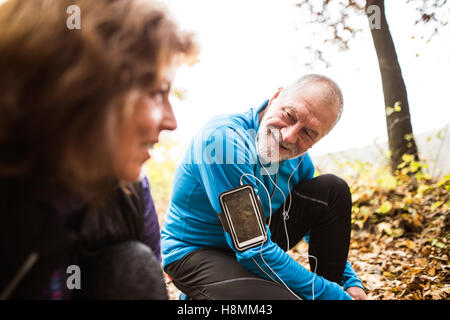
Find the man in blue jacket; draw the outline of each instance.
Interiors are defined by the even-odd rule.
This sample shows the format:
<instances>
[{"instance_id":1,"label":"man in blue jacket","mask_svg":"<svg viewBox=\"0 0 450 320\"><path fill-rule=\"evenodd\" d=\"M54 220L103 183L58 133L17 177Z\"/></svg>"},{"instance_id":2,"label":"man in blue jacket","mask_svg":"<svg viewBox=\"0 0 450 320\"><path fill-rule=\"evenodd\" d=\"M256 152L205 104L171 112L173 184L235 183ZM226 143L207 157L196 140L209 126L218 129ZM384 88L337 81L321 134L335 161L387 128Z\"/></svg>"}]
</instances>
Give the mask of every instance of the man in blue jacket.
<instances>
[{"instance_id":1,"label":"man in blue jacket","mask_svg":"<svg viewBox=\"0 0 450 320\"><path fill-rule=\"evenodd\" d=\"M173 193L162 231L162 250L163 268L180 290L195 299L366 299L364 288L347 259L350 237L351 215L351 196L349 188L345 181L333 175L314 176L314 166L306 151L328 133L339 119L343 108L343 99L340 89L334 81L324 76L311 74L304 76L285 88L279 88L273 97L258 107L241 114L221 115L210 120L193 139L175 173ZM219 215L223 214L219 200L219 194L244 184L251 184L260 198L267 224L268 239L265 243L241 252L236 250L230 235L220 223ZM293 259L286 251L296 245L304 236L308 242L311 272Z\"/></svg>"}]
</instances>

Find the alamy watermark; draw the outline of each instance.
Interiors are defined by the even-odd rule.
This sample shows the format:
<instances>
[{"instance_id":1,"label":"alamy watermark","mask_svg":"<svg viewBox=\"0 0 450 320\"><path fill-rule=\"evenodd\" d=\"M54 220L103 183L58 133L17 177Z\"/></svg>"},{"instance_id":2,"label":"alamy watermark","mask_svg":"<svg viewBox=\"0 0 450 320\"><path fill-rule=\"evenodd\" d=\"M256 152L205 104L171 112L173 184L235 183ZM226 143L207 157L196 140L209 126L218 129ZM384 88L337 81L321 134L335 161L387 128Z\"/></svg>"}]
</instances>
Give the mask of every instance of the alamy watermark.
<instances>
[{"instance_id":1,"label":"alamy watermark","mask_svg":"<svg viewBox=\"0 0 450 320\"><path fill-rule=\"evenodd\" d=\"M69 30L81 30L81 8L77 5L71 5L67 7L66 12L69 16L68 16L66 21L66 25ZM377 5L371 5L366 8L366 13L368 17L370 29L381 29L381 8Z\"/></svg>"},{"instance_id":2,"label":"alamy watermark","mask_svg":"<svg viewBox=\"0 0 450 320\"><path fill-rule=\"evenodd\" d=\"M66 20L66 25L69 30L80 30L81 28L81 11L79 6L77 5L71 5L67 7L66 12L69 15Z\"/></svg>"},{"instance_id":3,"label":"alamy watermark","mask_svg":"<svg viewBox=\"0 0 450 320\"><path fill-rule=\"evenodd\" d=\"M77 265L69 265L66 270L66 273L69 275L66 281L66 285L69 290L77 289L81 289L81 270L79 266Z\"/></svg>"},{"instance_id":4,"label":"alamy watermark","mask_svg":"<svg viewBox=\"0 0 450 320\"><path fill-rule=\"evenodd\" d=\"M372 5L367 7L367 15L369 23L369 26L371 30L376 29L381 29L381 10L379 6L377 5Z\"/></svg>"}]
</instances>

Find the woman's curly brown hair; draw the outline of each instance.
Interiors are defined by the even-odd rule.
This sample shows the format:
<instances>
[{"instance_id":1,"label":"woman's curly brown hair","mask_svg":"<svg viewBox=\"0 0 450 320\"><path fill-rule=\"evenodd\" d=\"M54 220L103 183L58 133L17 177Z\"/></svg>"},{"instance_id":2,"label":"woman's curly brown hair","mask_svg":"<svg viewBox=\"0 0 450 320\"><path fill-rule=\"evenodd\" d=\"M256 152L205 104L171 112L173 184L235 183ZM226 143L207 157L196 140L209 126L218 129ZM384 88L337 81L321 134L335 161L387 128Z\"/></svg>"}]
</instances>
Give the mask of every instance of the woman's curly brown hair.
<instances>
[{"instance_id":1,"label":"woman's curly brown hair","mask_svg":"<svg viewBox=\"0 0 450 320\"><path fill-rule=\"evenodd\" d=\"M113 134L126 106L129 93L138 90L150 92L158 87L168 67L175 63L184 62L195 55L196 49L190 34L182 33L167 15L165 10L153 1L146 0L9 0L0 7L0 179L22 181L31 191L51 185L87 195L111 177L111 159ZM79 5L81 16L81 29L68 30L66 23L69 16L66 12L68 6Z\"/></svg>"}]
</instances>

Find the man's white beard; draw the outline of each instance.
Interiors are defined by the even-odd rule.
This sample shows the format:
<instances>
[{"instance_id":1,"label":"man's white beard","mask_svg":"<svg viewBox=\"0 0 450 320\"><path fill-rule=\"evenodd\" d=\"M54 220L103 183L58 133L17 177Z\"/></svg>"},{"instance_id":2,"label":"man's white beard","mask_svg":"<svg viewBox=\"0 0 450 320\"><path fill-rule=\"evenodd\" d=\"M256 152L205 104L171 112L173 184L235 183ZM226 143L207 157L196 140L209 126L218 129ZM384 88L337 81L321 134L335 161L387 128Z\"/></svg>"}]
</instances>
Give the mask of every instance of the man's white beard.
<instances>
[{"instance_id":1,"label":"man's white beard","mask_svg":"<svg viewBox=\"0 0 450 320\"><path fill-rule=\"evenodd\" d=\"M268 127L262 123L257 133L256 140L256 150L259 157L264 164L280 162L284 160L289 159L295 158L299 156L297 147L292 145L283 144L284 147L288 148L289 152L284 152L284 154L280 156L280 145L282 136L279 129L270 126ZM273 139L276 143L269 143L268 139Z\"/></svg>"},{"instance_id":2,"label":"man's white beard","mask_svg":"<svg viewBox=\"0 0 450 320\"><path fill-rule=\"evenodd\" d=\"M264 125L261 125L257 133L256 142L256 150L259 157L264 164L271 163L280 162L279 155L279 148L278 143L274 144L270 144L270 148L268 147L268 143L269 135L273 134L276 137L280 135L279 130L272 128L268 128ZM280 140L275 140L278 141Z\"/></svg>"}]
</instances>

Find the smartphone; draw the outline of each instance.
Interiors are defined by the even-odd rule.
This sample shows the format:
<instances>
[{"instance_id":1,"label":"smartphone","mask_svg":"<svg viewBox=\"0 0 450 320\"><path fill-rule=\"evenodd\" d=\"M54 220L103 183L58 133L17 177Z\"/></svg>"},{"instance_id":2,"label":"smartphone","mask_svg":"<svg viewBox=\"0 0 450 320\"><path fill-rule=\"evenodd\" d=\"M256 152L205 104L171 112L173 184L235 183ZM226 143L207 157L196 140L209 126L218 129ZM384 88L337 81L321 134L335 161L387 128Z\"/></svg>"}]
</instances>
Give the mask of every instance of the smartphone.
<instances>
[{"instance_id":1,"label":"smartphone","mask_svg":"<svg viewBox=\"0 0 450 320\"><path fill-rule=\"evenodd\" d=\"M219 195L219 200L228 225L233 242L236 249L241 252L264 243L267 239L267 234L265 231L265 226L263 219L264 215L262 211L262 206L259 199L255 194L253 187L247 184L224 192Z\"/></svg>"}]
</instances>

